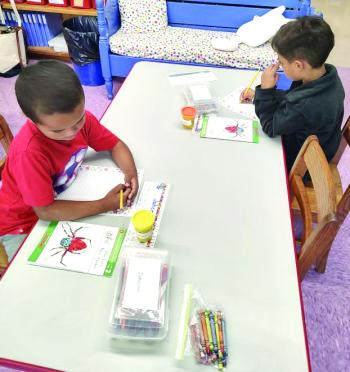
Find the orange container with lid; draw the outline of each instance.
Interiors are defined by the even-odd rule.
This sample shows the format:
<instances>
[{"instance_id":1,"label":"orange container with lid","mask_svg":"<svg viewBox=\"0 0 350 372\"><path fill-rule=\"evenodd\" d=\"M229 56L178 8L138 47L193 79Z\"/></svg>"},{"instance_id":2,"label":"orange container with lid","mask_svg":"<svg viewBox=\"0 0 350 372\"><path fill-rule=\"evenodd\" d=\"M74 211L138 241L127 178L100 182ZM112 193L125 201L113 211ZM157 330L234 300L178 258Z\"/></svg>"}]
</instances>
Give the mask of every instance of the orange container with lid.
<instances>
[{"instance_id":1,"label":"orange container with lid","mask_svg":"<svg viewBox=\"0 0 350 372\"><path fill-rule=\"evenodd\" d=\"M195 107L191 106L184 106L181 111L182 117L184 121L183 123L183 127L187 129L192 129L193 125L194 125L194 121L196 114L197 111Z\"/></svg>"}]
</instances>

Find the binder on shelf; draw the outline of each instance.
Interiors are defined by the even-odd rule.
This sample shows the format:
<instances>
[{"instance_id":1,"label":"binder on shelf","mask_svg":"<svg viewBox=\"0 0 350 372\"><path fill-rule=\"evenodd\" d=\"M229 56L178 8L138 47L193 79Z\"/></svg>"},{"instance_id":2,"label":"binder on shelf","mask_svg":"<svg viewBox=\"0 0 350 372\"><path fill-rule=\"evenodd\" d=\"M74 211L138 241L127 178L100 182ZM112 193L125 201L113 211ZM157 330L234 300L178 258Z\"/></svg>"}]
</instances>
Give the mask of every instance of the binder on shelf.
<instances>
[{"instance_id":1,"label":"binder on shelf","mask_svg":"<svg viewBox=\"0 0 350 372\"><path fill-rule=\"evenodd\" d=\"M9 20L8 17L8 12L6 11L4 11L4 16L5 24L6 26L10 26Z\"/></svg>"},{"instance_id":2,"label":"binder on shelf","mask_svg":"<svg viewBox=\"0 0 350 372\"><path fill-rule=\"evenodd\" d=\"M29 45L28 38L27 25L26 21L25 23L24 13L20 12L22 13L19 13L21 19L22 25L23 33L25 40L26 44Z\"/></svg>"},{"instance_id":3,"label":"binder on shelf","mask_svg":"<svg viewBox=\"0 0 350 372\"><path fill-rule=\"evenodd\" d=\"M55 37L56 36L61 32L62 32L62 21L61 16L60 14L48 13L42 13L42 17L44 28L46 35L48 41Z\"/></svg>"},{"instance_id":4,"label":"binder on shelf","mask_svg":"<svg viewBox=\"0 0 350 372\"><path fill-rule=\"evenodd\" d=\"M17 22L16 24L16 19L13 11L10 11L9 14L9 24L11 27L16 26Z\"/></svg>"},{"instance_id":5,"label":"binder on shelf","mask_svg":"<svg viewBox=\"0 0 350 372\"><path fill-rule=\"evenodd\" d=\"M29 27L29 22L27 13L22 13L23 19L23 26L25 30L26 38L28 46L33 46L33 42L30 28Z\"/></svg>"},{"instance_id":6,"label":"binder on shelf","mask_svg":"<svg viewBox=\"0 0 350 372\"><path fill-rule=\"evenodd\" d=\"M31 13L33 22L33 27L36 39L37 45L38 46L40 47L41 45L41 39L39 33L38 27L37 26L37 22L36 13Z\"/></svg>"},{"instance_id":7,"label":"binder on shelf","mask_svg":"<svg viewBox=\"0 0 350 372\"><path fill-rule=\"evenodd\" d=\"M38 22L37 15L36 13L32 13L32 17L33 21L34 31L36 35L38 46L40 47L44 46L40 30L38 26Z\"/></svg>"},{"instance_id":8,"label":"binder on shelf","mask_svg":"<svg viewBox=\"0 0 350 372\"><path fill-rule=\"evenodd\" d=\"M37 13L38 25L39 31L40 29L40 33L42 40L43 46L48 46L48 41L44 27L43 18L43 14L41 13Z\"/></svg>"},{"instance_id":9,"label":"binder on shelf","mask_svg":"<svg viewBox=\"0 0 350 372\"><path fill-rule=\"evenodd\" d=\"M32 46L38 46L38 42L35 31L34 30L34 25L32 15L32 13L27 13L28 21L30 32L32 39Z\"/></svg>"}]
</instances>

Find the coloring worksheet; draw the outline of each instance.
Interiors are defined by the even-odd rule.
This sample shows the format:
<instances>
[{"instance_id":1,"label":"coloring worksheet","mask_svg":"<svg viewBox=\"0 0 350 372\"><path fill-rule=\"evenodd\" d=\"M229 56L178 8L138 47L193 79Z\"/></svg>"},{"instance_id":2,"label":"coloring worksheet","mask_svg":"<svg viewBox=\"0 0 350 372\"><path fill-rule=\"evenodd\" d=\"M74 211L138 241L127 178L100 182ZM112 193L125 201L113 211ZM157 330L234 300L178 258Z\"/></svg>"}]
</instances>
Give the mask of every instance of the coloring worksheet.
<instances>
[{"instance_id":1,"label":"coloring worksheet","mask_svg":"<svg viewBox=\"0 0 350 372\"><path fill-rule=\"evenodd\" d=\"M65 200L86 201L97 200L102 198L113 188L119 184L124 184L124 173L118 167L111 167L87 165L82 164L79 168L77 175L73 183L65 190L56 196L56 200ZM134 206L137 200L136 196L133 203L130 207L125 206L122 211L110 212L107 214L115 214L119 216L130 216L134 211ZM138 174L139 185L141 185L143 174L143 170L137 170Z\"/></svg>"},{"instance_id":2,"label":"coloring worksheet","mask_svg":"<svg viewBox=\"0 0 350 372\"><path fill-rule=\"evenodd\" d=\"M219 103L225 108L236 113L237 113L250 119L257 120L257 117L255 113L255 107L253 103L242 103L240 102L240 98L241 92L246 88L242 87L239 87L224 97L219 100Z\"/></svg>"},{"instance_id":3,"label":"coloring worksheet","mask_svg":"<svg viewBox=\"0 0 350 372\"><path fill-rule=\"evenodd\" d=\"M208 138L228 140L258 143L259 139L258 130L258 121L239 119L235 119L228 117L220 117L204 116L200 136L203 138Z\"/></svg>"},{"instance_id":4,"label":"coloring worksheet","mask_svg":"<svg viewBox=\"0 0 350 372\"><path fill-rule=\"evenodd\" d=\"M77 222L65 221L58 222L53 220L49 225L44 235L32 253L28 260L30 264L59 269L99 275L108 277L112 276L126 231L117 227L103 226Z\"/></svg>"}]
</instances>

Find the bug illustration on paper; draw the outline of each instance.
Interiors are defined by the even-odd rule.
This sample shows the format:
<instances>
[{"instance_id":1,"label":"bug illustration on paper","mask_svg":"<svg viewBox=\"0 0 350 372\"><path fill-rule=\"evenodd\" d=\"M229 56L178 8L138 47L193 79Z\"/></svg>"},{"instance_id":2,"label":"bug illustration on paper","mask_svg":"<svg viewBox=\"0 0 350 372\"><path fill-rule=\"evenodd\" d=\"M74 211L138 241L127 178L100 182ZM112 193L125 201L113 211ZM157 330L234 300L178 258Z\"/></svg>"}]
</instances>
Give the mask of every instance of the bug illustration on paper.
<instances>
[{"instance_id":1,"label":"bug illustration on paper","mask_svg":"<svg viewBox=\"0 0 350 372\"><path fill-rule=\"evenodd\" d=\"M81 236L77 236L78 231L85 227L82 226L73 231L70 224L66 223L61 225L67 237L62 238L60 242L60 246L50 249L53 250L60 250L57 252L52 254L50 257L52 257L58 254L62 253L60 261L62 265L66 266L63 260L65 256L68 252L72 254L81 254L87 247L86 241L90 242L91 246L91 240L87 238Z\"/></svg>"},{"instance_id":2,"label":"bug illustration on paper","mask_svg":"<svg viewBox=\"0 0 350 372\"><path fill-rule=\"evenodd\" d=\"M225 128L226 131L231 134L235 137L239 136L243 136L244 135L245 125L241 125L240 127L237 123L237 125L233 125L227 126Z\"/></svg>"}]
</instances>

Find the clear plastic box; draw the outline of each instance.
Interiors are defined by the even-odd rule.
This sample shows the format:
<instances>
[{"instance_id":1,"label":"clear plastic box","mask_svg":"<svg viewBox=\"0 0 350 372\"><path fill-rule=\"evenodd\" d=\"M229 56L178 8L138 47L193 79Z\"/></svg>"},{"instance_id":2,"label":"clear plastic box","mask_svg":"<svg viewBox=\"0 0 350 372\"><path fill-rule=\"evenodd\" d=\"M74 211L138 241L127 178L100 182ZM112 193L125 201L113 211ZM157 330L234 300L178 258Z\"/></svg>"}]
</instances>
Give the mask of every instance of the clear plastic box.
<instances>
[{"instance_id":1,"label":"clear plastic box","mask_svg":"<svg viewBox=\"0 0 350 372\"><path fill-rule=\"evenodd\" d=\"M184 92L187 102L189 106L194 106L196 109L198 114L214 113L218 111L219 107L217 98L213 97L208 84L200 84L198 85L191 85L186 87Z\"/></svg>"},{"instance_id":2,"label":"clear plastic box","mask_svg":"<svg viewBox=\"0 0 350 372\"><path fill-rule=\"evenodd\" d=\"M155 249L146 249L128 248L123 254L115 293L112 305L109 322L109 333L114 338L149 340L160 340L165 338L168 331L169 313L168 304L170 272L169 259L168 251Z\"/></svg>"}]
</instances>

